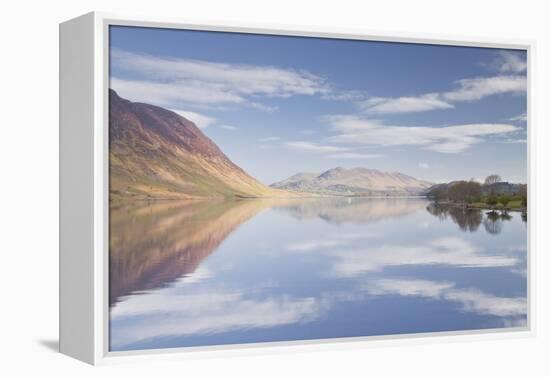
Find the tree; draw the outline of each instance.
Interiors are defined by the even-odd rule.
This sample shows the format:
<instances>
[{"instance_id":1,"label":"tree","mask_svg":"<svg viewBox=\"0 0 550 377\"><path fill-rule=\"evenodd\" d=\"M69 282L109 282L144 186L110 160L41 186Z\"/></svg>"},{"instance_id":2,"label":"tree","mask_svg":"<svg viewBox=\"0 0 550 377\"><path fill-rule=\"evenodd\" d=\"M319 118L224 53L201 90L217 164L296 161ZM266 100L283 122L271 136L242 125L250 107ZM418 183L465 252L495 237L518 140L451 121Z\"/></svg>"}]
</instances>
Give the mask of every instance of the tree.
<instances>
[{"instance_id":1,"label":"tree","mask_svg":"<svg viewBox=\"0 0 550 377\"><path fill-rule=\"evenodd\" d=\"M478 201L481 196L481 192L482 192L480 184L472 179L466 184L467 198L468 199L466 199L468 203L472 203L476 201Z\"/></svg>"},{"instance_id":2,"label":"tree","mask_svg":"<svg viewBox=\"0 0 550 377\"><path fill-rule=\"evenodd\" d=\"M449 199L455 202L467 203L471 203L478 199L481 194L481 188L480 184L474 181L461 181L454 184L450 187L448 191L448 195Z\"/></svg>"},{"instance_id":3,"label":"tree","mask_svg":"<svg viewBox=\"0 0 550 377\"><path fill-rule=\"evenodd\" d=\"M521 203L522 207L527 207L527 185L522 185L521 190L520 188L519 194L521 198Z\"/></svg>"},{"instance_id":4,"label":"tree","mask_svg":"<svg viewBox=\"0 0 550 377\"><path fill-rule=\"evenodd\" d=\"M488 176L487 176L485 180L485 184L488 185L493 185L491 184L502 182L502 178L497 174L492 174Z\"/></svg>"},{"instance_id":5,"label":"tree","mask_svg":"<svg viewBox=\"0 0 550 377\"><path fill-rule=\"evenodd\" d=\"M511 200L510 196L504 195L499 198L500 203L506 208L508 204Z\"/></svg>"},{"instance_id":6,"label":"tree","mask_svg":"<svg viewBox=\"0 0 550 377\"><path fill-rule=\"evenodd\" d=\"M435 202L439 202L444 200L447 199L447 189L442 187L438 187L432 190L428 193L428 197L433 198Z\"/></svg>"},{"instance_id":7,"label":"tree","mask_svg":"<svg viewBox=\"0 0 550 377\"><path fill-rule=\"evenodd\" d=\"M486 200L487 204L493 208L498 202L498 200L496 196L494 195L489 195Z\"/></svg>"},{"instance_id":8,"label":"tree","mask_svg":"<svg viewBox=\"0 0 550 377\"><path fill-rule=\"evenodd\" d=\"M527 195L523 195L525 196L522 196L521 201L522 208L523 207L527 207Z\"/></svg>"}]
</instances>

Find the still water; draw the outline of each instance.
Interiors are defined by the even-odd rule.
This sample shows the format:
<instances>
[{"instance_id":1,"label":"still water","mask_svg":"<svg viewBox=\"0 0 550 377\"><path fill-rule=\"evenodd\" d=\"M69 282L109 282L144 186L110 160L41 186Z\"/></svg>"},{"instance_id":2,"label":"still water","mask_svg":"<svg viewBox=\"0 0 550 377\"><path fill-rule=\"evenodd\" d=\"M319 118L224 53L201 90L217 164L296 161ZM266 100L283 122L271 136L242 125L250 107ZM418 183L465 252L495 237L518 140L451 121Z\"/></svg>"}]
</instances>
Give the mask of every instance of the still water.
<instances>
[{"instance_id":1,"label":"still water","mask_svg":"<svg viewBox=\"0 0 550 377\"><path fill-rule=\"evenodd\" d=\"M482 211L435 207L426 200L417 198L324 198L318 199L215 201L180 201L146 202L110 208L110 347L111 351L276 341L518 327L527 325L526 245L527 223L520 213L492 214Z\"/></svg>"}]
</instances>

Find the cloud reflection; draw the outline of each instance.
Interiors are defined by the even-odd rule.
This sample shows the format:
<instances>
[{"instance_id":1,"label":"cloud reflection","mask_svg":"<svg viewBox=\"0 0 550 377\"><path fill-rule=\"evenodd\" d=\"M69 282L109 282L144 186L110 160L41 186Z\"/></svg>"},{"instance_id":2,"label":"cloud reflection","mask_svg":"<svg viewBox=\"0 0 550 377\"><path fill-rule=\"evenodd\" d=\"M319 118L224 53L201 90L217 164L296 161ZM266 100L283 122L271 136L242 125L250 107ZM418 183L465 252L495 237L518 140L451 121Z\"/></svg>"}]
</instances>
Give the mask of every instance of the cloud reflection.
<instances>
[{"instance_id":1,"label":"cloud reflection","mask_svg":"<svg viewBox=\"0 0 550 377\"><path fill-rule=\"evenodd\" d=\"M416 246L385 245L371 248L358 248L333 252L332 253L336 259L333 270L338 276L351 277L370 271L375 271L394 266L421 265L445 265L457 267L504 267L513 266L519 263L519 259L511 256L486 254L480 249L463 239L452 237L436 239L424 245Z\"/></svg>"},{"instance_id":2,"label":"cloud reflection","mask_svg":"<svg viewBox=\"0 0 550 377\"><path fill-rule=\"evenodd\" d=\"M369 293L375 295L380 295L397 294L401 296L419 296L427 298L444 300L459 303L464 311L485 315L491 315L501 317L514 317L527 315L527 300L523 297L501 297L486 293L476 289L461 289L455 288L455 284L450 282L443 282L424 280L390 279L380 279L380 280L369 282L366 288Z\"/></svg>"},{"instance_id":3,"label":"cloud reflection","mask_svg":"<svg viewBox=\"0 0 550 377\"><path fill-rule=\"evenodd\" d=\"M446 265L456 267L511 267L519 264L520 260L516 256L498 255L493 255L486 253L469 242L463 239L455 237L446 237L433 240L423 245L415 246L385 245L374 247L355 247L351 241L344 238L338 238L319 240L311 240L293 244L287 246L287 250L304 252L309 251L321 252L333 258L332 270L333 274L339 277L355 277L365 272L378 271L387 267L421 265Z\"/></svg>"},{"instance_id":4,"label":"cloud reflection","mask_svg":"<svg viewBox=\"0 0 550 377\"><path fill-rule=\"evenodd\" d=\"M432 328L425 300L439 300L451 315L446 324L467 312L485 316L474 326L521 326L525 321L527 302L524 297L499 297L483 291L491 279L500 279L503 274L525 272L526 248L519 239L497 239L492 236L487 248L474 235L465 235L454 229L455 237L437 233L437 222L425 213L426 201L417 199L323 199L249 200L226 202L175 202L143 203L111 209L110 287L111 291L111 349L116 350L224 343L238 341L261 341L269 329L281 328L269 333L283 339L301 339L342 329L342 334L357 330L356 336L394 330L391 323L382 323L371 328L361 320L350 318L349 312L374 315L379 310L401 310L402 297L414 298L426 332ZM416 266L424 266L421 273L449 268L465 268L464 273L473 276L471 288L457 288L457 282L399 278L391 277L396 271L403 277ZM267 224L274 236L280 236L268 258L255 248L276 238L265 239L257 234L255 227L240 227L266 208L277 209L263 212L261 221L251 225ZM425 216L418 218L418 224L436 225L420 234L402 230L414 221L399 222L397 218L417 213ZM277 221L267 222L270 216L283 213L296 217L296 234L280 233L281 216L276 216ZM458 221L469 230L478 229L478 218L471 221ZM500 268L496 276L487 270L472 271L466 268ZM391 295L382 308L374 296ZM241 235L220 246L238 227ZM224 251L219 258L212 255L219 249ZM312 225L320 227L318 232L312 231ZM483 230L477 235L488 237ZM509 226L503 233L515 229Z\"/></svg>"},{"instance_id":5,"label":"cloud reflection","mask_svg":"<svg viewBox=\"0 0 550 377\"><path fill-rule=\"evenodd\" d=\"M284 295L261 298L252 297L251 292L240 290L229 290L213 289L200 292L179 294L169 289L163 289L144 295L131 296L112 309L111 314L111 345L112 349L118 349L155 338L213 334L232 331L259 328L266 328L315 320L327 304L325 301L314 297L296 298Z\"/></svg>"}]
</instances>

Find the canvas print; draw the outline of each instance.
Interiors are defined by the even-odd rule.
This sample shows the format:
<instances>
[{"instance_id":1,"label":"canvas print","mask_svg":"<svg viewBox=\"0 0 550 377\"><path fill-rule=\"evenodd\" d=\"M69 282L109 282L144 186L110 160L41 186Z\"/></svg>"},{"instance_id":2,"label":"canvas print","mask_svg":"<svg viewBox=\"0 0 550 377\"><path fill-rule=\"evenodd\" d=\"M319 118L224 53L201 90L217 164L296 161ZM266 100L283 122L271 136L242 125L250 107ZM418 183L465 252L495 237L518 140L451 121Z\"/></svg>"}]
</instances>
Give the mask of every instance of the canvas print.
<instances>
[{"instance_id":1,"label":"canvas print","mask_svg":"<svg viewBox=\"0 0 550 377\"><path fill-rule=\"evenodd\" d=\"M109 27L109 350L115 351L418 334L525 328L528 322L527 177L527 55L522 50L120 26Z\"/></svg>"}]
</instances>

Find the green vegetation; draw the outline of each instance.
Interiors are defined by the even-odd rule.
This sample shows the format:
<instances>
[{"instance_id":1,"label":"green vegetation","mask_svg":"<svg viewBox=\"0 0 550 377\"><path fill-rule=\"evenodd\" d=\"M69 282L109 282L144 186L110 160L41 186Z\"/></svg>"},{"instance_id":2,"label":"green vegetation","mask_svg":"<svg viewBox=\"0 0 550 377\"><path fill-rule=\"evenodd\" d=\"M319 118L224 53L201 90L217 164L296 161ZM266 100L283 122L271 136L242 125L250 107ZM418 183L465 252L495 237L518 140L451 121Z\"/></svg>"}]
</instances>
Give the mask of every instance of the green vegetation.
<instances>
[{"instance_id":1,"label":"green vegetation","mask_svg":"<svg viewBox=\"0 0 550 377\"><path fill-rule=\"evenodd\" d=\"M493 174L487 177L483 185L472 180L453 182L447 185L442 185L433 189L428 193L428 197L439 203L446 203L464 207L486 209L517 210L521 210L525 211L527 206L527 195L526 184L514 194L504 193L495 186L504 184L499 175Z\"/></svg>"},{"instance_id":2,"label":"green vegetation","mask_svg":"<svg viewBox=\"0 0 550 377\"><path fill-rule=\"evenodd\" d=\"M519 195L515 195L511 196L505 195L497 196L499 195L491 195L484 197L482 197L480 201L475 203L480 207L486 207L488 206L496 208L519 209L526 207L522 203L524 198Z\"/></svg>"}]
</instances>

